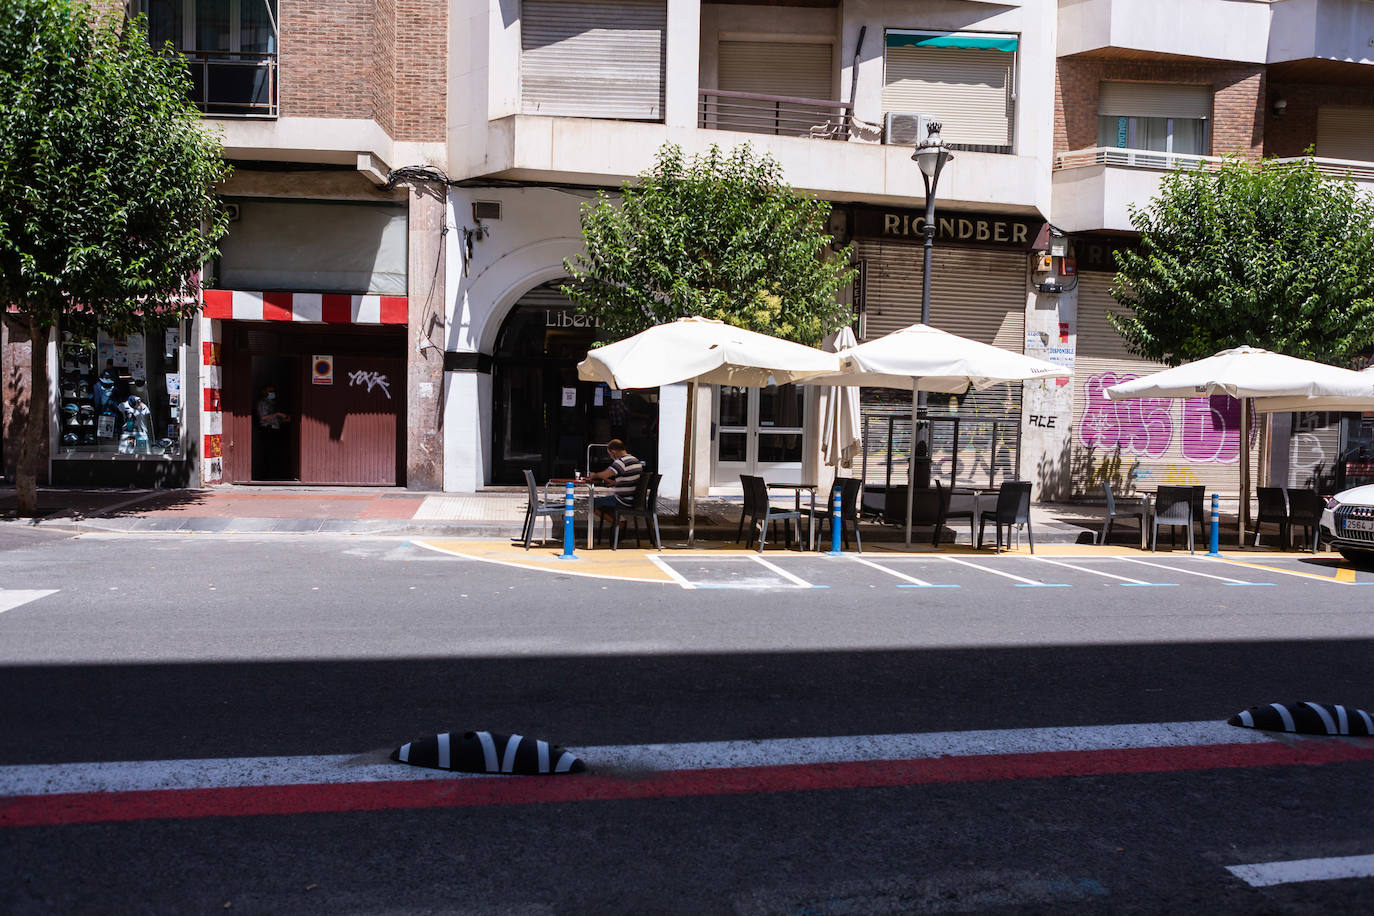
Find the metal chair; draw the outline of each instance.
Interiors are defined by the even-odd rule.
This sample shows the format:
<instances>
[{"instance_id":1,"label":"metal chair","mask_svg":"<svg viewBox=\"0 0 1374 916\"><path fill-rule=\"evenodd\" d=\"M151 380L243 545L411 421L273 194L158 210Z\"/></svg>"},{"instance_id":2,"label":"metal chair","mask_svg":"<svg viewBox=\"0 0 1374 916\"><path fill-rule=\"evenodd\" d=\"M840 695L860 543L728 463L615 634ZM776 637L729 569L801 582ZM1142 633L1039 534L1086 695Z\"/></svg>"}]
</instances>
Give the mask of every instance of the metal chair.
<instances>
[{"instance_id":1,"label":"metal chair","mask_svg":"<svg viewBox=\"0 0 1374 916\"><path fill-rule=\"evenodd\" d=\"M791 520L795 523L797 538L800 543L800 511L775 509L769 500L766 483L762 477L742 477L745 491L756 510L751 523L746 549L752 545L754 534L754 523L758 523L759 535L759 553L763 551L769 523ZM790 546L790 537L784 525L785 546Z\"/></svg>"},{"instance_id":2,"label":"metal chair","mask_svg":"<svg viewBox=\"0 0 1374 916\"><path fill-rule=\"evenodd\" d=\"M549 536L552 537L553 522L555 518L561 518L564 508L563 503L546 503L542 501L531 468L523 471L528 491L528 502L521 537L526 551L530 548L534 528L538 517L549 517Z\"/></svg>"},{"instance_id":3,"label":"metal chair","mask_svg":"<svg viewBox=\"0 0 1374 916\"><path fill-rule=\"evenodd\" d=\"M1008 529L1008 546L1012 527L1024 525L1027 531L1030 553L1034 553L1033 531L1029 515L1031 490L1031 482L1017 481L1003 481L999 488L996 505L993 510L983 510L979 515L979 523L976 549L980 549L986 522L990 520L994 522L996 533L996 550L999 554L1002 544L1002 531L1004 524Z\"/></svg>"},{"instance_id":4,"label":"metal chair","mask_svg":"<svg viewBox=\"0 0 1374 916\"><path fill-rule=\"evenodd\" d=\"M1288 498L1283 487L1263 487L1257 487L1258 505L1258 512L1254 522L1255 527L1254 546L1259 546L1262 526L1267 522L1277 524L1281 541L1286 548L1291 542L1291 533Z\"/></svg>"},{"instance_id":5,"label":"metal chair","mask_svg":"<svg viewBox=\"0 0 1374 916\"><path fill-rule=\"evenodd\" d=\"M1109 482L1103 481L1101 485L1106 500L1106 514L1101 532L1098 538L1098 544L1108 544L1114 520L1118 518L1133 518L1137 520L1140 527L1140 542L1144 546L1147 511L1143 502L1133 501L1128 508L1121 509L1118 505Z\"/></svg>"},{"instance_id":6,"label":"metal chair","mask_svg":"<svg viewBox=\"0 0 1374 916\"><path fill-rule=\"evenodd\" d=\"M1290 544L1294 527L1303 525L1305 538L1310 538L1311 552L1316 553L1319 549L1321 530L1321 523L1325 502L1315 490L1294 488L1287 490L1289 534Z\"/></svg>"},{"instance_id":7,"label":"metal chair","mask_svg":"<svg viewBox=\"0 0 1374 916\"><path fill-rule=\"evenodd\" d=\"M976 540L975 533L976 524L975 511L977 503L977 497L970 493L956 493L952 488L943 494L943 511L941 528L951 520L968 518L970 526L970 545L974 544ZM955 502L958 496L960 501ZM938 487L940 482L936 481Z\"/></svg>"},{"instance_id":8,"label":"metal chair","mask_svg":"<svg viewBox=\"0 0 1374 916\"><path fill-rule=\"evenodd\" d=\"M620 521L622 517L633 519L637 547L641 547L639 519L644 519L650 531L655 549L662 550L661 539L657 517L657 505L658 489L663 475L642 473L637 482L630 507L618 505L612 510L612 550L618 549L618 540L620 532Z\"/></svg>"},{"instance_id":9,"label":"metal chair","mask_svg":"<svg viewBox=\"0 0 1374 916\"><path fill-rule=\"evenodd\" d=\"M825 539L826 525L833 525L833 513L832 506L835 490L839 491L841 502L841 520L840 528L843 545L847 548L850 544L846 524L852 525L858 553L862 553L862 542L859 530L859 512L862 480L858 478L844 478L836 481L832 489L830 498L823 511L818 507L815 514L819 517L817 548L827 543ZM811 514L809 509L803 508L800 513L808 518Z\"/></svg>"},{"instance_id":10,"label":"metal chair","mask_svg":"<svg viewBox=\"0 0 1374 916\"><path fill-rule=\"evenodd\" d=\"M1186 527L1190 554L1194 552L1193 519L1193 488L1185 486L1161 486L1157 489L1152 520L1151 551L1156 549L1159 525Z\"/></svg>"}]
</instances>

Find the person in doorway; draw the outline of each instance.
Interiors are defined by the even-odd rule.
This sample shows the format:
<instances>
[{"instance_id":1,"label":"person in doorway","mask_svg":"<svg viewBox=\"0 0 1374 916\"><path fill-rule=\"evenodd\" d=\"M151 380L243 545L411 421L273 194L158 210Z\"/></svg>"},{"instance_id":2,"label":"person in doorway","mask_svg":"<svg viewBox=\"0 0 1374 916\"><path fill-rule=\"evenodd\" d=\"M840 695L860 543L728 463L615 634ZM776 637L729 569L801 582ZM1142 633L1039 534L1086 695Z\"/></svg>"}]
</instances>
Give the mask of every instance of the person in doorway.
<instances>
[{"instance_id":1,"label":"person in doorway","mask_svg":"<svg viewBox=\"0 0 1374 916\"><path fill-rule=\"evenodd\" d=\"M263 387L256 405L257 422L254 477L263 480L279 480L288 478L289 458L289 438L285 424L290 422L292 416L281 410L274 386L269 384Z\"/></svg>"},{"instance_id":2,"label":"person in doorway","mask_svg":"<svg viewBox=\"0 0 1374 916\"><path fill-rule=\"evenodd\" d=\"M613 461L606 469L588 475L589 480L610 482L613 487L614 493L596 497L594 505L599 519L609 520L614 509L618 506L627 508L631 506L635 489L643 470L642 461L629 453L620 439L612 439L605 445Z\"/></svg>"}]
</instances>

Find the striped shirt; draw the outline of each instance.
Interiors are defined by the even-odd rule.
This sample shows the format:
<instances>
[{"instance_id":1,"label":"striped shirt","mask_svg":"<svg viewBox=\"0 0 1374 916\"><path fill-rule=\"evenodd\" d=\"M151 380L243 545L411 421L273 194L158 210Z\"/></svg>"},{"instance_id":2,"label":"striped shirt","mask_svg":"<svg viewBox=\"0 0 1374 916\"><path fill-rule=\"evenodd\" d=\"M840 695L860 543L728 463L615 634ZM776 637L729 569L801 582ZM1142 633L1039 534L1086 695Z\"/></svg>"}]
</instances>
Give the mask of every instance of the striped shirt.
<instances>
[{"instance_id":1,"label":"striped shirt","mask_svg":"<svg viewBox=\"0 0 1374 916\"><path fill-rule=\"evenodd\" d=\"M632 455L627 454L611 462L610 469L613 473L614 494L621 505L628 507L632 506L634 493L643 468L642 462Z\"/></svg>"}]
</instances>

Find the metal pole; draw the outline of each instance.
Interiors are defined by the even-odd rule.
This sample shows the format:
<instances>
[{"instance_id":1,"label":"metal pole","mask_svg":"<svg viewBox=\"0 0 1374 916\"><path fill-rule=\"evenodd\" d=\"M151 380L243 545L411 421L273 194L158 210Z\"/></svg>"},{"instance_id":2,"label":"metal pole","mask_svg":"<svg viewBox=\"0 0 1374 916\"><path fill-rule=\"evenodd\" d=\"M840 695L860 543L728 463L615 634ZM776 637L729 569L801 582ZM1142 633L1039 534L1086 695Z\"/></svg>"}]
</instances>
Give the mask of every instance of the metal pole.
<instances>
[{"instance_id":1,"label":"metal pole","mask_svg":"<svg viewBox=\"0 0 1374 916\"><path fill-rule=\"evenodd\" d=\"M916 396L919 386L919 378L913 377L912 433L909 448L908 471L908 481L906 489L906 508L905 545L909 550L911 542L913 502L914 498L915 466L914 461L915 457L918 410L923 411L924 407L918 407Z\"/></svg>"},{"instance_id":2,"label":"metal pole","mask_svg":"<svg viewBox=\"0 0 1374 916\"><path fill-rule=\"evenodd\" d=\"M565 484L565 495L563 545L563 552L558 559L576 559L575 552L574 519L574 484L571 480ZM588 523L590 528L592 523L591 518L594 507L589 510L589 518Z\"/></svg>"},{"instance_id":3,"label":"metal pole","mask_svg":"<svg viewBox=\"0 0 1374 916\"><path fill-rule=\"evenodd\" d=\"M921 173L925 189L925 199L922 288L921 311L921 324L930 325L931 278L933 247L936 228L934 220L935 204L935 185L938 181L938 167L933 180L922 171ZM918 416L923 420L927 414L927 397L925 392L919 392L913 389L913 402L919 409L913 415L913 420ZM913 443L917 434L917 427L913 421Z\"/></svg>"},{"instance_id":4,"label":"metal pole","mask_svg":"<svg viewBox=\"0 0 1374 916\"><path fill-rule=\"evenodd\" d=\"M686 457L688 472L689 528L688 547L694 547L695 529L695 509L696 439L697 429L696 419L697 403L699 399L699 382L693 378L689 393L691 408L688 416L690 443L689 453Z\"/></svg>"}]
</instances>

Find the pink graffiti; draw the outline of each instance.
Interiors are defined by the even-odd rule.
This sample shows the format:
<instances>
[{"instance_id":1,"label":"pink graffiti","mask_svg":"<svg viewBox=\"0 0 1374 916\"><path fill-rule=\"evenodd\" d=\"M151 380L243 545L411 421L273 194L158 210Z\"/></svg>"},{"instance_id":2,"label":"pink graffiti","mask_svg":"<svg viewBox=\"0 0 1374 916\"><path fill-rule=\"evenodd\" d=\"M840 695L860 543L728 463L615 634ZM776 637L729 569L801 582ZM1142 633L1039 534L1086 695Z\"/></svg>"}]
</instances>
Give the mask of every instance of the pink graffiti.
<instances>
[{"instance_id":1,"label":"pink graffiti","mask_svg":"<svg viewBox=\"0 0 1374 916\"><path fill-rule=\"evenodd\" d=\"M1138 377L1107 372L1089 377L1085 383L1085 405L1081 422L1078 427L1080 442L1087 448L1120 449L1122 453L1153 458L1163 457L1172 442L1174 426L1171 410L1173 402L1169 399L1152 398L1118 401L1108 400L1105 388Z\"/></svg>"},{"instance_id":2,"label":"pink graffiti","mask_svg":"<svg viewBox=\"0 0 1374 916\"><path fill-rule=\"evenodd\" d=\"M1184 457L1194 461L1235 465L1239 461L1240 443L1240 401L1224 395L1214 395L1206 399L1198 398L1188 399L1183 402L1182 452Z\"/></svg>"}]
</instances>

